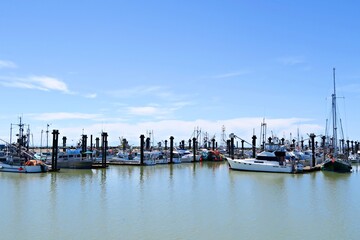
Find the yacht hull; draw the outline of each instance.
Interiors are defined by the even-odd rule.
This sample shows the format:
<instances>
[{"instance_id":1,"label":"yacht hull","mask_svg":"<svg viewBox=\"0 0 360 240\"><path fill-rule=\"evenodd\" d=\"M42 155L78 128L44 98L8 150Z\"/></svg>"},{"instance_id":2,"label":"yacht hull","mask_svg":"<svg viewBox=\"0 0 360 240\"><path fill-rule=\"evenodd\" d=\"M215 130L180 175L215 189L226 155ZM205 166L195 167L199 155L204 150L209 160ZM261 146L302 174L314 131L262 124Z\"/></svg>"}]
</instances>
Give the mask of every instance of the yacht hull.
<instances>
[{"instance_id":1,"label":"yacht hull","mask_svg":"<svg viewBox=\"0 0 360 240\"><path fill-rule=\"evenodd\" d=\"M273 161L265 161L254 159L227 159L228 162L231 169L236 170L245 171L264 172L285 173L290 173L294 172L293 167L290 165L280 165L279 162Z\"/></svg>"}]
</instances>

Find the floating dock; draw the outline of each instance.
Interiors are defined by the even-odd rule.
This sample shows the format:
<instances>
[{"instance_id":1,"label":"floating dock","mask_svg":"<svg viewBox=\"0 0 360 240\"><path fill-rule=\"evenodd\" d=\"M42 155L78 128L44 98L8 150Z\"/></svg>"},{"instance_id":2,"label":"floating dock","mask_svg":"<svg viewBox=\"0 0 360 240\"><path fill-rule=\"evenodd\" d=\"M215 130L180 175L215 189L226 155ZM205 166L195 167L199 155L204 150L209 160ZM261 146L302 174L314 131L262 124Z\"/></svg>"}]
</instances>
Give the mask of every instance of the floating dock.
<instances>
[{"instance_id":1,"label":"floating dock","mask_svg":"<svg viewBox=\"0 0 360 240\"><path fill-rule=\"evenodd\" d=\"M303 169L303 173L313 172L316 171L320 171L321 169L321 164L318 164L313 167L307 166L306 165Z\"/></svg>"}]
</instances>

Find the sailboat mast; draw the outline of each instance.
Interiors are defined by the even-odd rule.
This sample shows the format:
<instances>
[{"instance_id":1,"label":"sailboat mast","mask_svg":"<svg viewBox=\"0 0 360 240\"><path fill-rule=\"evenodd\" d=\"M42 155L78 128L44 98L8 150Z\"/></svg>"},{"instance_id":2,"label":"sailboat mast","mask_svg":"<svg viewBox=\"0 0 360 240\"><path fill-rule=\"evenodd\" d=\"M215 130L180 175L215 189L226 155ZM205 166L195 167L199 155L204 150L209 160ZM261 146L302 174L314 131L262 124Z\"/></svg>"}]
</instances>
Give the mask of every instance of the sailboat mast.
<instances>
[{"instance_id":1,"label":"sailboat mast","mask_svg":"<svg viewBox=\"0 0 360 240\"><path fill-rule=\"evenodd\" d=\"M334 91L332 95L332 105L333 123L333 148L334 154L336 157L337 153L337 122L336 105L336 93L335 76L335 68L333 68L333 83Z\"/></svg>"}]
</instances>

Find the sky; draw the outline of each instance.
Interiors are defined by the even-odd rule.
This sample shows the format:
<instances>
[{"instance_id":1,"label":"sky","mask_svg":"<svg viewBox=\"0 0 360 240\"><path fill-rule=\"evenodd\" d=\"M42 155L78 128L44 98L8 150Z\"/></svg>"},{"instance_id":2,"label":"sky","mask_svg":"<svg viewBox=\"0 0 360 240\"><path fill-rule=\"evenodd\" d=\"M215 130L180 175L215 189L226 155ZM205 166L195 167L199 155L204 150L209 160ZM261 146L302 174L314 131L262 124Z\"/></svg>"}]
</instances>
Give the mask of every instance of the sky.
<instances>
[{"instance_id":1,"label":"sky","mask_svg":"<svg viewBox=\"0 0 360 240\"><path fill-rule=\"evenodd\" d=\"M68 145L76 144L83 134L100 138L102 132L107 132L110 147L118 145L123 137L132 145L140 145L140 135L151 138L151 143L163 142L173 136L175 143L198 136L201 142L205 136L215 139L219 146L233 133L240 138L250 142L253 134L260 138L261 124L265 120L267 137L272 136L289 139L307 139L310 132L319 137L332 127L325 123L331 122L331 96L333 92L333 68L336 68L336 89L338 113L344 138L351 141L360 141L359 119L360 79L360 16L358 12L360 5L359 1L291 1L285 0L263 1L224 0L190 1L135 0L131 1L111 0L1 0L0 5L0 83L2 110L0 116L0 140L14 141L20 118L31 129L31 146L51 146L53 129L59 130L59 140L66 136Z\"/></svg>"}]
</instances>

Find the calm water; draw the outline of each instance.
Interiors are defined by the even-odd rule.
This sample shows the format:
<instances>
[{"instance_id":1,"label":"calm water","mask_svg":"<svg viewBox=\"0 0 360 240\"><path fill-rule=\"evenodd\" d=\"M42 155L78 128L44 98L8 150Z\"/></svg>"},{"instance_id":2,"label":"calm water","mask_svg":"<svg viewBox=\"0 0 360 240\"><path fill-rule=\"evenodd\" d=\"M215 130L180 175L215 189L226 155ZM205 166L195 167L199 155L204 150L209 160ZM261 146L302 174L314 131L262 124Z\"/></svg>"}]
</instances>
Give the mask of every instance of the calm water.
<instances>
[{"instance_id":1,"label":"calm water","mask_svg":"<svg viewBox=\"0 0 360 240\"><path fill-rule=\"evenodd\" d=\"M0 173L0 239L158 239L322 239L360 239L360 228L358 220L360 216L360 169L350 174L338 174L326 172L318 172L298 175L242 172L229 170L225 162L219 163L164 165L142 167L134 166L111 166L107 169L83 170L69 170L63 169L58 173L30 174Z\"/></svg>"}]
</instances>

